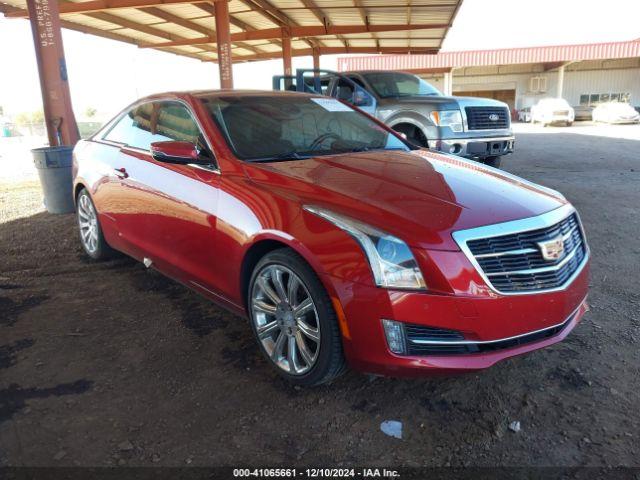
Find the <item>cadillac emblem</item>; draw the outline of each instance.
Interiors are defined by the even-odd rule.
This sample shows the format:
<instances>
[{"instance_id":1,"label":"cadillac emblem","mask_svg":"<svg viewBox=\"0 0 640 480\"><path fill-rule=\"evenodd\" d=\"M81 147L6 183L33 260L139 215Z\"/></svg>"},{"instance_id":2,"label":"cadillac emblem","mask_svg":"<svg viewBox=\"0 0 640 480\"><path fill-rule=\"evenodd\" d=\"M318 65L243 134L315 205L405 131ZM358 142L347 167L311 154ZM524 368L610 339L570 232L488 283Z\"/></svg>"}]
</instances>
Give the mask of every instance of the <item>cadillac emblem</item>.
<instances>
[{"instance_id":1,"label":"cadillac emblem","mask_svg":"<svg viewBox=\"0 0 640 480\"><path fill-rule=\"evenodd\" d=\"M547 261L551 261L558 260L562 255L564 251L564 242L561 236L557 238L547 241L537 243L542 255L543 259Z\"/></svg>"}]
</instances>

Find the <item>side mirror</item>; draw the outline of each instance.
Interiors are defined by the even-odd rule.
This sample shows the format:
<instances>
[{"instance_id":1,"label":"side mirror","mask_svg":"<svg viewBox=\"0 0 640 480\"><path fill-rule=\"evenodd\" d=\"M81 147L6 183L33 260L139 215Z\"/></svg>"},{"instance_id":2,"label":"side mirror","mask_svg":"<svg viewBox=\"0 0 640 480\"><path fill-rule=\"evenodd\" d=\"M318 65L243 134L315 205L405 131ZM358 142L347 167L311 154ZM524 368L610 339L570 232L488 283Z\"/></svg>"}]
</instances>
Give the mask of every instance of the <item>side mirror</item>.
<instances>
[{"instance_id":1,"label":"side mirror","mask_svg":"<svg viewBox=\"0 0 640 480\"><path fill-rule=\"evenodd\" d=\"M192 143L184 141L163 141L152 143L150 148L153 160L161 162L176 164L208 164L211 162L202 160L198 148Z\"/></svg>"},{"instance_id":2,"label":"side mirror","mask_svg":"<svg viewBox=\"0 0 640 480\"><path fill-rule=\"evenodd\" d=\"M373 99L370 94L363 89L358 87L353 94L353 100L352 102L354 106L361 107L367 107L373 105Z\"/></svg>"}]
</instances>

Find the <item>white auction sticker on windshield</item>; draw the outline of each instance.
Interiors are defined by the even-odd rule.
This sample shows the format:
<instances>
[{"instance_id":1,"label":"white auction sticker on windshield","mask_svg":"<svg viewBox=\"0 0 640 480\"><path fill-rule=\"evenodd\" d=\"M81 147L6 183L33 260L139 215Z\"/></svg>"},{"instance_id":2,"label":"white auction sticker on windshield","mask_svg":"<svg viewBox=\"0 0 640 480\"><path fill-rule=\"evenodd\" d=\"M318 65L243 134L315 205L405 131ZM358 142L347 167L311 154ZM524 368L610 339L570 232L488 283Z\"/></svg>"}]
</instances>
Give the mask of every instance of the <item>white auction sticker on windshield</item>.
<instances>
[{"instance_id":1,"label":"white auction sticker on windshield","mask_svg":"<svg viewBox=\"0 0 640 480\"><path fill-rule=\"evenodd\" d=\"M325 109L325 110L333 112L353 112L353 110L346 105L333 98L311 98L311 100Z\"/></svg>"}]
</instances>

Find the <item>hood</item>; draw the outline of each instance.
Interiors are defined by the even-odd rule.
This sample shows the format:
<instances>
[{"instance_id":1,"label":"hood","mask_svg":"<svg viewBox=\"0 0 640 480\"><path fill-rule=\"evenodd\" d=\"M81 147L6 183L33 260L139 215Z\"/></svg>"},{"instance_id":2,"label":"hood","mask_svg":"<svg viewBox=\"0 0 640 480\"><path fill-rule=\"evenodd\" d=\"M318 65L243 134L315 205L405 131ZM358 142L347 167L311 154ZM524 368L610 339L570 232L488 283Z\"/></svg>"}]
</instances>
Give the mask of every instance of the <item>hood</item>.
<instances>
[{"instance_id":1,"label":"hood","mask_svg":"<svg viewBox=\"0 0 640 480\"><path fill-rule=\"evenodd\" d=\"M272 163L247 164L246 171L252 181L270 190L305 204L320 206L367 223L402 239L413 247L444 250L459 250L451 235L454 231L535 216L560 207L567 201L557 192L489 167L453 156L439 154L424 150L410 152L382 151L318 157L304 160Z\"/></svg>"},{"instance_id":2,"label":"hood","mask_svg":"<svg viewBox=\"0 0 640 480\"><path fill-rule=\"evenodd\" d=\"M479 106L500 107L509 108L506 103L496 100L487 98L471 97L447 96L404 96L400 97L395 97L383 98L378 101L381 108L392 105L424 105L437 106L437 110L443 110L463 108L467 106Z\"/></svg>"}]
</instances>

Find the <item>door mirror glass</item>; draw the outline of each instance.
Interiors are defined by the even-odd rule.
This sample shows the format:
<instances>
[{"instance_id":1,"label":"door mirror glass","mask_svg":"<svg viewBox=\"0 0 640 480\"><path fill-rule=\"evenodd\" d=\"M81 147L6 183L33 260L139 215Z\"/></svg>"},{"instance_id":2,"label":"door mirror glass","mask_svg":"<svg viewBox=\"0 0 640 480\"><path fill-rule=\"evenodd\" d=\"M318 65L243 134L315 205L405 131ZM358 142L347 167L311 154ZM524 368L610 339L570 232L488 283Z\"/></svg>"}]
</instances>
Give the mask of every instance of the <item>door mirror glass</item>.
<instances>
[{"instance_id":1,"label":"door mirror glass","mask_svg":"<svg viewBox=\"0 0 640 480\"><path fill-rule=\"evenodd\" d=\"M371 107L374 103L374 99L371 94L361 87L357 86L353 94L353 105L359 107Z\"/></svg>"},{"instance_id":2,"label":"door mirror glass","mask_svg":"<svg viewBox=\"0 0 640 480\"><path fill-rule=\"evenodd\" d=\"M177 164L196 164L211 163L209 162L203 162L200 157L200 153L197 148L193 143L185 141L164 141L151 143L150 150L154 160L161 162Z\"/></svg>"}]
</instances>

